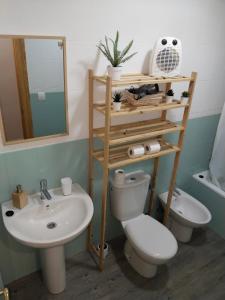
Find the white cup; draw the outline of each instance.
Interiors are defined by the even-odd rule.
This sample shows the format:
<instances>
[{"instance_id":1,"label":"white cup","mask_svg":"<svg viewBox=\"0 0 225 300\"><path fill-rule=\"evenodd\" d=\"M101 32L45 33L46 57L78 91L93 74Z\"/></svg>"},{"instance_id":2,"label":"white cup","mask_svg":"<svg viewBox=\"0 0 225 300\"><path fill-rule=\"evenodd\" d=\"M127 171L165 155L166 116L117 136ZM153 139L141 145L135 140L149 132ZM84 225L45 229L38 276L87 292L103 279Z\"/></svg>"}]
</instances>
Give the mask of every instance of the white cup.
<instances>
[{"instance_id":1,"label":"white cup","mask_svg":"<svg viewBox=\"0 0 225 300\"><path fill-rule=\"evenodd\" d=\"M61 184L63 195L71 195L72 193L72 179L70 177L66 177L61 179Z\"/></svg>"}]
</instances>

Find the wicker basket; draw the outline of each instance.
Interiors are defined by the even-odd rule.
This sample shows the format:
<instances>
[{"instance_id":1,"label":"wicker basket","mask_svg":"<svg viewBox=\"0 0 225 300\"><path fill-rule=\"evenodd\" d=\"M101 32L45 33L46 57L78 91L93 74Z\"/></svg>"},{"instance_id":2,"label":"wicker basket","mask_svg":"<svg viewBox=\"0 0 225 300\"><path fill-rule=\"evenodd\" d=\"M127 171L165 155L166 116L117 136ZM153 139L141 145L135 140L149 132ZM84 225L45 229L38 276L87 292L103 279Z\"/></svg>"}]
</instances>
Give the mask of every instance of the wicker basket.
<instances>
[{"instance_id":1,"label":"wicker basket","mask_svg":"<svg viewBox=\"0 0 225 300\"><path fill-rule=\"evenodd\" d=\"M156 94L151 95L147 95L142 98L138 100L137 101L134 97L135 95L126 90L123 92L122 101L127 103L133 106L143 106L152 105L156 105L162 102L163 102L163 98L165 95L165 93L161 92L160 92Z\"/></svg>"}]
</instances>

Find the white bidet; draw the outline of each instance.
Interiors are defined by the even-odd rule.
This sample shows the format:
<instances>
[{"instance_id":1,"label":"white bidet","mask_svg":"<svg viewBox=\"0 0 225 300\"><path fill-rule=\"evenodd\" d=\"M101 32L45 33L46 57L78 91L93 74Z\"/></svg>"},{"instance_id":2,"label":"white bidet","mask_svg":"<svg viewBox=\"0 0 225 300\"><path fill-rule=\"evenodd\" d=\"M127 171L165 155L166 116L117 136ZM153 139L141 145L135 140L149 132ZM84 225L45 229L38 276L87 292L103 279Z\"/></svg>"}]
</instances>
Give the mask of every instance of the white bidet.
<instances>
[{"instance_id":1,"label":"white bidet","mask_svg":"<svg viewBox=\"0 0 225 300\"><path fill-rule=\"evenodd\" d=\"M169 227L172 232L178 241L185 242L190 242L192 234L194 228L201 227L207 224L211 221L211 214L209 210L201 203L196 199L191 196L180 189L177 189L172 198L171 206L169 223ZM166 192L159 195L160 200L164 208L167 202L168 192Z\"/></svg>"}]
</instances>

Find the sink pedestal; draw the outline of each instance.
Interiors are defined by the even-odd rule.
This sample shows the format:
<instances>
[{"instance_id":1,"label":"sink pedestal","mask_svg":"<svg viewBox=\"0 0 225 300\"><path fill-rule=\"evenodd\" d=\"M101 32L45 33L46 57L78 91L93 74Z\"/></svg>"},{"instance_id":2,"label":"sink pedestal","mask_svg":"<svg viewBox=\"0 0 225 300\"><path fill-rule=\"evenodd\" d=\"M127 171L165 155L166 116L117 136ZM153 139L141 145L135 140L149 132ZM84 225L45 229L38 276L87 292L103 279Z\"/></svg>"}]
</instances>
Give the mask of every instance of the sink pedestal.
<instances>
[{"instance_id":1,"label":"sink pedestal","mask_svg":"<svg viewBox=\"0 0 225 300\"><path fill-rule=\"evenodd\" d=\"M23 244L40 250L41 261L44 281L50 293L57 294L64 291L66 284L65 268L64 245L78 237L87 227L90 222L93 215L93 204L91 199L87 193L77 184L73 184L72 195L64 196L61 188L50 190L49 192L52 197L52 201L46 200L40 200L40 194L28 195L28 205L22 209L18 209L13 206L12 200L1 203L3 221L8 232L19 242Z\"/></svg>"},{"instance_id":2,"label":"sink pedestal","mask_svg":"<svg viewBox=\"0 0 225 300\"><path fill-rule=\"evenodd\" d=\"M44 280L47 287L50 293L57 294L62 292L65 288L66 285L65 266L64 247L65 246L62 245L54 247L40 250L41 255L42 271Z\"/></svg>"}]
</instances>

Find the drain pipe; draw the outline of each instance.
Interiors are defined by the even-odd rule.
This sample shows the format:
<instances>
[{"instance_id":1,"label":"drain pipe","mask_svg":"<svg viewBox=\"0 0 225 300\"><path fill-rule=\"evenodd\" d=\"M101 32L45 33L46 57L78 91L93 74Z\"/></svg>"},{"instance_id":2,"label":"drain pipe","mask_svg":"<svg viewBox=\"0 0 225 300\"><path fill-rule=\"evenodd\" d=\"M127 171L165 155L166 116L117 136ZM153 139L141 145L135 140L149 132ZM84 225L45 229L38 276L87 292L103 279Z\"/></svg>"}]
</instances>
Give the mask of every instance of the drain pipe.
<instances>
[{"instance_id":1,"label":"drain pipe","mask_svg":"<svg viewBox=\"0 0 225 300\"><path fill-rule=\"evenodd\" d=\"M3 295L4 299L5 300L9 300L9 293L7 288L2 288L4 289L0 289L0 295Z\"/></svg>"},{"instance_id":2,"label":"drain pipe","mask_svg":"<svg viewBox=\"0 0 225 300\"><path fill-rule=\"evenodd\" d=\"M1 276L1 272L0 275L0 297L2 295L4 300L9 300L9 293L8 289L3 287L3 282Z\"/></svg>"}]
</instances>

